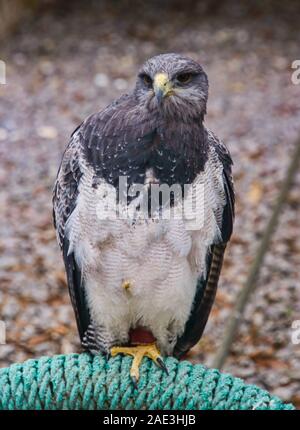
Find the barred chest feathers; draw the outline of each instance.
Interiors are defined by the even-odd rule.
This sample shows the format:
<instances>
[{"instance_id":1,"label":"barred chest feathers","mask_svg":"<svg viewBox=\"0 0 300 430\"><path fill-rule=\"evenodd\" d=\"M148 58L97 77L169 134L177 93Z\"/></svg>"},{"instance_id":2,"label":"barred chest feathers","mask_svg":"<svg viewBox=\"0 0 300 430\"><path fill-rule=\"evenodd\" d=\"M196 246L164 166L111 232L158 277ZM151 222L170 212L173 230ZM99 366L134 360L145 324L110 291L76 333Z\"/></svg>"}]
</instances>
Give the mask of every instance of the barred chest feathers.
<instances>
[{"instance_id":1,"label":"barred chest feathers","mask_svg":"<svg viewBox=\"0 0 300 430\"><path fill-rule=\"evenodd\" d=\"M82 157L81 162L82 175L76 206L66 225L66 232L70 245L69 252L74 252L75 258L84 279L86 297L95 331L99 327L103 349L108 350L112 344L128 342L129 330L138 326L147 327L153 334L163 354L170 354L178 337L182 334L192 308L198 277L205 273L207 250L220 235L220 229L223 208L225 204L225 195L222 174L223 169L214 147L209 147L204 167L193 179L191 189L202 194L197 197L201 204L202 215L200 228L192 229L188 218L177 219L161 215L160 219L146 219L135 212L133 217L115 217L115 198L116 188L104 179L99 180L95 187L94 169ZM153 182L158 181L151 167L145 171L144 187L148 187ZM99 206L106 209L106 220L99 216ZM128 203L134 207L137 206L134 198ZM176 212L176 203L172 210ZM105 312L98 311L105 308Z\"/></svg>"}]
</instances>

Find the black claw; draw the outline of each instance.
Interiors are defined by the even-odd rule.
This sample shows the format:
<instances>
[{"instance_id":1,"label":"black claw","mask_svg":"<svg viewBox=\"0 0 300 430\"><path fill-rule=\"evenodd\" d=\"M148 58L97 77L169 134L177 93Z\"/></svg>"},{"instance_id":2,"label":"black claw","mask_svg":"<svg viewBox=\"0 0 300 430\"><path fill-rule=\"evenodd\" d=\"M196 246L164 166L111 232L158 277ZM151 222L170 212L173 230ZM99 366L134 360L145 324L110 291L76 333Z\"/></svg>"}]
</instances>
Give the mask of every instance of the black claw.
<instances>
[{"instance_id":1,"label":"black claw","mask_svg":"<svg viewBox=\"0 0 300 430\"><path fill-rule=\"evenodd\" d=\"M161 357L158 357L156 361L159 367L168 375L169 375L168 370L166 366Z\"/></svg>"},{"instance_id":2,"label":"black claw","mask_svg":"<svg viewBox=\"0 0 300 430\"><path fill-rule=\"evenodd\" d=\"M138 380L135 376L131 376L131 379L135 389L138 389Z\"/></svg>"}]
</instances>

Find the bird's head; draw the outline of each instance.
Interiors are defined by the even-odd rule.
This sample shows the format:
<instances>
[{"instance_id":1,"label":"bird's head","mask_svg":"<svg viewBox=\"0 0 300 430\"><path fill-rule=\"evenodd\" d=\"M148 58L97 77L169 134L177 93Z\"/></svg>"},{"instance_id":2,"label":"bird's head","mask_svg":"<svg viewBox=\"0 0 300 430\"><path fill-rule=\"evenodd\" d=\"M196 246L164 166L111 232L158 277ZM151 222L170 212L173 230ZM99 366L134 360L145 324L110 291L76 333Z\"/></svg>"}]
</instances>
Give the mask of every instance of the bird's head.
<instances>
[{"instance_id":1,"label":"bird's head","mask_svg":"<svg viewBox=\"0 0 300 430\"><path fill-rule=\"evenodd\" d=\"M206 112L206 106L208 95L208 82L207 75L199 64L190 58L177 54L171 53L156 56L147 60L139 72L135 89L135 94L140 104L142 104L151 111L158 111L165 116L186 120L193 118L202 118Z\"/></svg>"}]
</instances>

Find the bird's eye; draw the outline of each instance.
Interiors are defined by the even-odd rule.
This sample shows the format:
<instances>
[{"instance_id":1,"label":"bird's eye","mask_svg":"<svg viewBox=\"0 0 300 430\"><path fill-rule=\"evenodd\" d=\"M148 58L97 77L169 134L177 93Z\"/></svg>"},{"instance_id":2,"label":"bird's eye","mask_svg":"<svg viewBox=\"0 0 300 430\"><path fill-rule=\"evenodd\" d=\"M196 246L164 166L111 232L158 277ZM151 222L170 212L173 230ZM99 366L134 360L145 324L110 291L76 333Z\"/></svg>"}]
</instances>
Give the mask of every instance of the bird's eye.
<instances>
[{"instance_id":1,"label":"bird's eye","mask_svg":"<svg viewBox=\"0 0 300 430\"><path fill-rule=\"evenodd\" d=\"M177 76L177 81L180 83L185 84L191 81L192 77L192 74L190 73L182 73Z\"/></svg>"},{"instance_id":2,"label":"bird's eye","mask_svg":"<svg viewBox=\"0 0 300 430\"><path fill-rule=\"evenodd\" d=\"M152 80L150 76L146 74L143 74L142 76L141 74L141 78L146 86L150 87L152 84Z\"/></svg>"}]
</instances>

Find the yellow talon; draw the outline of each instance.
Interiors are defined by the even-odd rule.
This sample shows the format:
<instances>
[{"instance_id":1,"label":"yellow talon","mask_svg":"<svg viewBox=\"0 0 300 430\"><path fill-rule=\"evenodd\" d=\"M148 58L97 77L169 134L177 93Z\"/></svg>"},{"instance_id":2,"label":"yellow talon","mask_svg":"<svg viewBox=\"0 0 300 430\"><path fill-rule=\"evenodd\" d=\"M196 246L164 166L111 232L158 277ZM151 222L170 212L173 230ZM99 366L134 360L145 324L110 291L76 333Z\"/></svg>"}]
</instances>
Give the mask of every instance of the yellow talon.
<instances>
[{"instance_id":1,"label":"yellow talon","mask_svg":"<svg viewBox=\"0 0 300 430\"><path fill-rule=\"evenodd\" d=\"M145 356L151 359L162 369L167 372L167 369L164 364L159 351L155 343L149 343L151 344L146 344L129 347L116 346L111 349L111 355L115 356L118 354L124 354L133 356L133 360L132 365L130 371L130 375L135 385L139 379L139 367L141 363L144 356Z\"/></svg>"}]
</instances>

